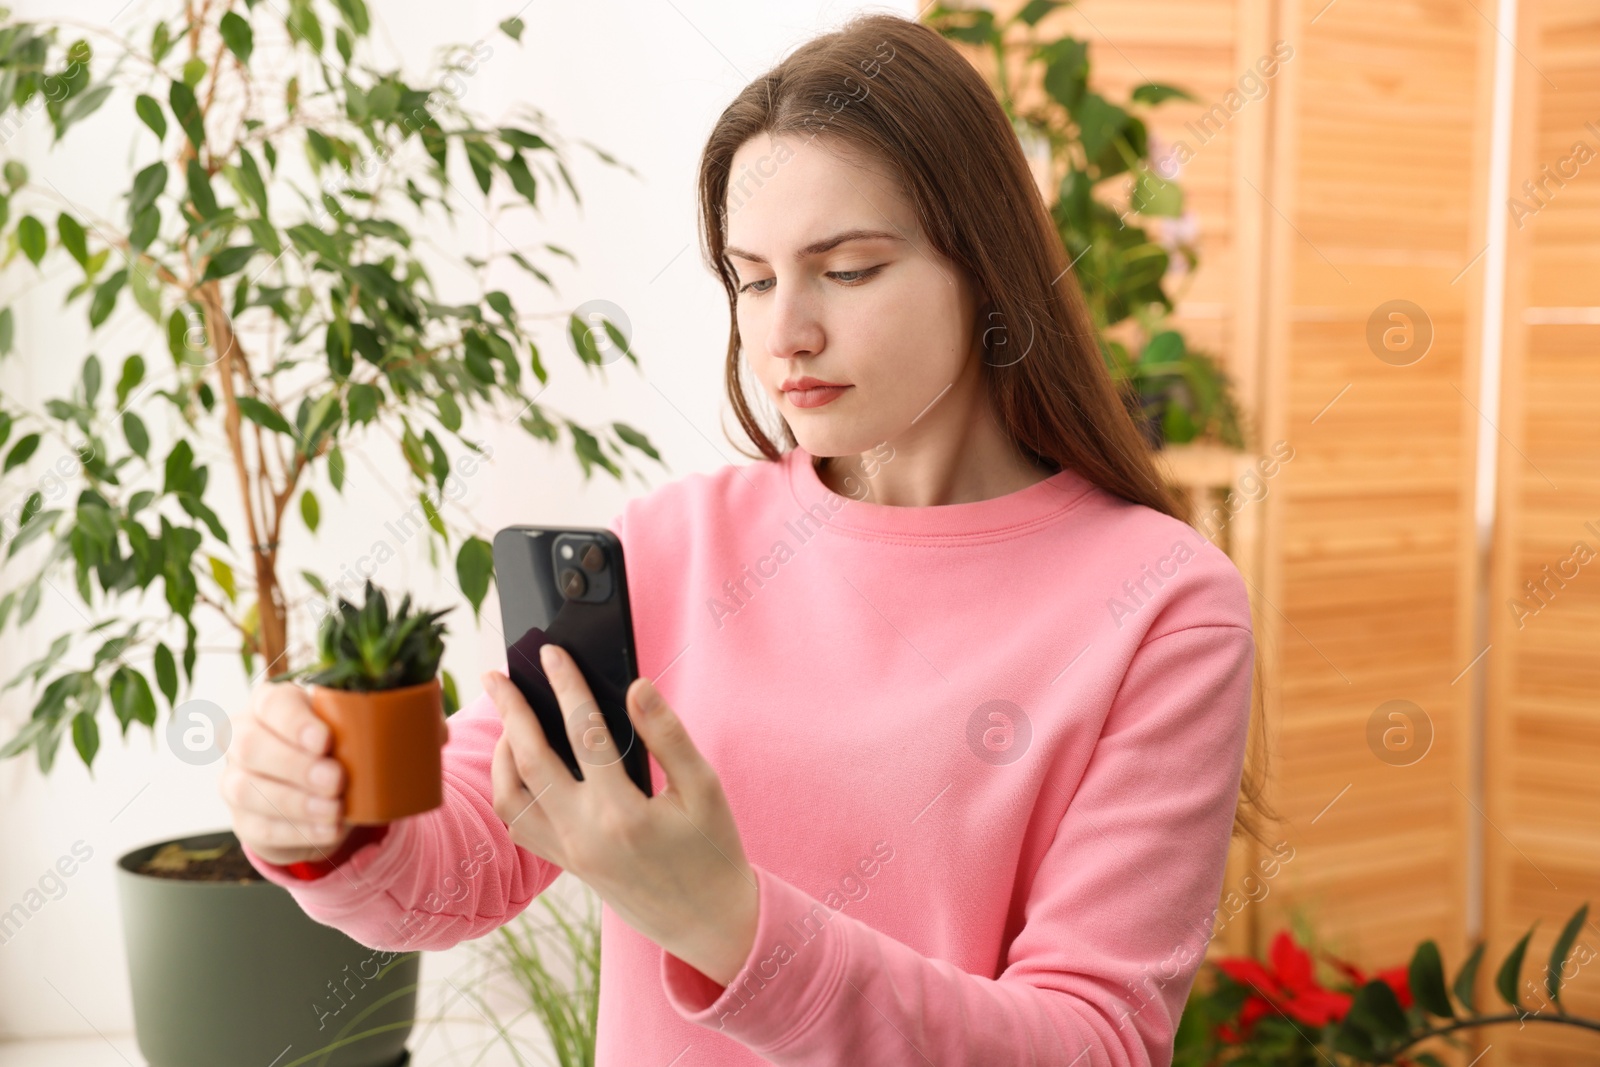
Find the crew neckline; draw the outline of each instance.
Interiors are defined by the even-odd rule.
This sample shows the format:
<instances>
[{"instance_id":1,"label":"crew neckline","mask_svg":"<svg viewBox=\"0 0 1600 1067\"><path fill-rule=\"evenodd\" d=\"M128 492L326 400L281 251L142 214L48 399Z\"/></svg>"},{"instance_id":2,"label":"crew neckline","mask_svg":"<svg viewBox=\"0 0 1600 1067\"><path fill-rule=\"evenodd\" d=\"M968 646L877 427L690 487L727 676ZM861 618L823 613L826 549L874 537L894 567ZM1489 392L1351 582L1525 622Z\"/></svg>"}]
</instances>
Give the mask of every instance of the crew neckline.
<instances>
[{"instance_id":1,"label":"crew neckline","mask_svg":"<svg viewBox=\"0 0 1600 1067\"><path fill-rule=\"evenodd\" d=\"M1051 520L1075 506L1094 486L1074 469L1066 468L1033 484L1001 496L955 504L923 506L886 505L842 496L823 483L814 465L816 458L797 445L784 456L791 493L802 509L827 518L824 524L827 528L885 539L908 540L990 539L998 535L1010 535Z\"/></svg>"}]
</instances>

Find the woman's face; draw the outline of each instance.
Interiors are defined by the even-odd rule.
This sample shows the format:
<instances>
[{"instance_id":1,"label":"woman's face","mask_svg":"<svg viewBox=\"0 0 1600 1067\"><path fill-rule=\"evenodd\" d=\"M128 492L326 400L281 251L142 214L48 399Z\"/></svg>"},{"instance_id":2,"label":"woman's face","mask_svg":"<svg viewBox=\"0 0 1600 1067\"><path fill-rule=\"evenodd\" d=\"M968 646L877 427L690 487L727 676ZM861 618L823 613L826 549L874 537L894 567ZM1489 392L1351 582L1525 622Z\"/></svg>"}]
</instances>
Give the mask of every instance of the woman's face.
<instances>
[{"instance_id":1,"label":"woman's face","mask_svg":"<svg viewBox=\"0 0 1600 1067\"><path fill-rule=\"evenodd\" d=\"M726 256L738 280L737 319L745 360L805 451L822 457L860 454L887 440L901 447L969 418L978 395L974 294L964 272L929 246L914 209L893 180L876 167L855 163L814 141L761 135L740 146L731 166ZM845 387L809 394L784 388L804 376Z\"/></svg>"}]
</instances>

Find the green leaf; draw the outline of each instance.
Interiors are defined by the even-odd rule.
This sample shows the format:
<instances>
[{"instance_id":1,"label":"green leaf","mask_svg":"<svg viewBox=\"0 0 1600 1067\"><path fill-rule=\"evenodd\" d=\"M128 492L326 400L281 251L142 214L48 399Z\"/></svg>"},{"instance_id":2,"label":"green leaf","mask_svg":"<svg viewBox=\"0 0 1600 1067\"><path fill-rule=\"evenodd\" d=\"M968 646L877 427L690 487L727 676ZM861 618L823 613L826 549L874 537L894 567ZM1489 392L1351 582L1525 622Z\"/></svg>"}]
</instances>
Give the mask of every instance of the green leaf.
<instances>
[{"instance_id":1,"label":"green leaf","mask_svg":"<svg viewBox=\"0 0 1600 1067\"><path fill-rule=\"evenodd\" d=\"M164 643L158 641L154 654L154 663L158 685L170 706L175 707L178 689L177 672L173 654Z\"/></svg>"},{"instance_id":2,"label":"green leaf","mask_svg":"<svg viewBox=\"0 0 1600 1067\"><path fill-rule=\"evenodd\" d=\"M25 216L19 221L16 231L19 246L30 261L36 266L40 263L48 247L48 239L46 231L42 223L31 214Z\"/></svg>"},{"instance_id":3,"label":"green leaf","mask_svg":"<svg viewBox=\"0 0 1600 1067\"><path fill-rule=\"evenodd\" d=\"M1560 989L1564 964L1578 933L1586 919L1588 906L1586 902L1576 911L1563 928L1552 947L1546 974L1546 989L1550 997L1565 1014L1565 1009L1560 1000Z\"/></svg>"},{"instance_id":4,"label":"green leaf","mask_svg":"<svg viewBox=\"0 0 1600 1067\"><path fill-rule=\"evenodd\" d=\"M14 191L27 183L29 173L26 165L19 160L9 160L4 164L3 174L9 188Z\"/></svg>"},{"instance_id":5,"label":"green leaf","mask_svg":"<svg viewBox=\"0 0 1600 1067\"><path fill-rule=\"evenodd\" d=\"M168 54L174 42L168 26L165 22L158 22L152 31L151 54L154 61L158 64Z\"/></svg>"},{"instance_id":6,"label":"green leaf","mask_svg":"<svg viewBox=\"0 0 1600 1067\"><path fill-rule=\"evenodd\" d=\"M219 28L224 41L229 50L236 56L242 65L248 66L253 49L253 32L249 23L241 16L235 12L230 11L222 16Z\"/></svg>"},{"instance_id":7,"label":"green leaf","mask_svg":"<svg viewBox=\"0 0 1600 1067\"><path fill-rule=\"evenodd\" d=\"M282 414L261 400L250 397L240 396L235 399L241 415L264 428L293 437L295 433L294 429Z\"/></svg>"},{"instance_id":8,"label":"green leaf","mask_svg":"<svg viewBox=\"0 0 1600 1067\"><path fill-rule=\"evenodd\" d=\"M473 536L465 539L458 552L456 562L457 577L462 590L472 605L476 620L494 572L492 546L483 539Z\"/></svg>"},{"instance_id":9,"label":"green leaf","mask_svg":"<svg viewBox=\"0 0 1600 1067\"><path fill-rule=\"evenodd\" d=\"M1356 992L1349 1014L1373 1033L1390 1039L1399 1038L1408 1032L1407 1019L1394 991L1387 983L1381 980L1371 980Z\"/></svg>"},{"instance_id":10,"label":"green leaf","mask_svg":"<svg viewBox=\"0 0 1600 1067\"><path fill-rule=\"evenodd\" d=\"M218 214L218 205L207 174L205 170L196 159L190 158L186 170L188 187L190 198L202 218L210 218Z\"/></svg>"},{"instance_id":11,"label":"green leaf","mask_svg":"<svg viewBox=\"0 0 1600 1067\"><path fill-rule=\"evenodd\" d=\"M517 192L527 200L531 206L537 206L537 183L521 153L517 151L502 165Z\"/></svg>"},{"instance_id":12,"label":"green leaf","mask_svg":"<svg viewBox=\"0 0 1600 1067\"><path fill-rule=\"evenodd\" d=\"M136 175L130 196L129 213L130 218L135 218L139 213L152 204L165 189L168 177L166 164L158 162L143 169Z\"/></svg>"},{"instance_id":13,"label":"green leaf","mask_svg":"<svg viewBox=\"0 0 1600 1067\"><path fill-rule=\"evenodd\" d=\"M58 217L58 231L61 245L81 266L88 267L88 254L85 230L77 220L63 211Z\"/></svg>"},{"instance_id":14,"label":"green leaf","mask_svg":"<svg viewBox=\"0 0 1600 1067\"><path fill-rule=\"evenodd\" d=\"M98 727L93 714L87 711L80 711L72 719L72 734L74 746L86 766L91 766L99 746L99 736Z\"/></svg>"},{"instance_id":15,"label":"green leaf","mask_svg":"<svg viewBox=\"0 0 1600 1067\"><path fill-rule=\"evenodd\" d=\"M136 114L155 134L159 140L163 140L168 127L164 113L159 102L147 94L139 94L135 103Z\"/></svg>"},{"instance_id":16,"label":"green leaf","mask_svg":"<svg viewBox=\"0 0 1600 1067\"><path fill-rule=\"evenodd\" d=\"M81 373L81 379L84 389L84 400L85 404L92 407L98 394L99 389L102 382L102 369L98 356L92 353L86 357Z\"/></svg>"},{"instance_id":17,"label":"green leaf","mask_svg":"<svg viewBox=\"0 0 1600 1067\"><path fill-rule=\"evenodd\" d=\"M318 502L312 491L308 489L303 492L300 499L300 507L301 515L308 529L314 534L317 530L320 518L320 514Z\"/></svg>"},{"instance_id":18,"label":"green leaf","mask_svg":"<svg viewBox=\"0 0 1600 1067\"><path fill-rule=\"evenodd\" d=\"M125 359L115 392L118 411L126 406L128 397L144 378L145 367L142 355L132 354Z\"/></svg>"},{"instance_id":19,"label":"green leaf","mask_svg":"<svg viewBox=\"0 0 1600 1067\"><path fill-rule=\"evenodd\" d=\"M239 176L247 197L252 201L263 219L268 216L268 192L262 175L253 157L247 149L241 147L240 151Z\"/></svg>"},{"instance_id":20,"label":"green leaf","mask_svg":"<svg viewBox=\"0 0 1600 1067\"><path fill-rule=\"evenodd\" d=\"M419 494L418 499L430 527L443 538L449 537L446 528L434 505L429 501L425 495Z\"/></svg>"},{"instance_id":21,"label":"green leaf","mask_svg":"<svg viewBox=\"0 0 1600 1067\"><path fill-rule=\"evenodd\" d=\"M0 311L0 358L13 352L14 340L14 319L11 307L2 307ZM3 444L3 438L0 438L0 444Z\"/></svg>"},{"instance_id":22,"label":"green leaf","mask_svg":"<svg viewBox=\"0 0 1600 1067\"><path fill-rule=\"evenodd\" d=\"M454 714L461 706L455 680L449 671L441 671L441 686L443 701L443 711L446 718Z\"/></svg>"},{"instance_id":23,"label":"green leaf","mask_svg":"<svg viewBox=\"0 0 1600 1067\"><path fill-rule=\"evenodd\" d=\"M122 665L113 673L108 686L110 699L124 738L130 724L137 721L153 728L156 720L156 705L148 682L142 673Z\"/></svg>"},{"instance_id":24,"label":"green leaf","mask_svg":"<svg viewBox=\"0 0 1600 1067\"><path fill-rule=\"evenodd\" d=\"M327 465L330 482L337 492L342 492L342 488L345 478L345 460L341 449L336 445L329 449L327 456Z\"/></svg>"},{"instance_id":25,"label":"green leaf","mask_svg":"<svg viewBox=\"0 0 1600 1067\"><path fill-rule=\"evenodd\" d=\"M1408 984L1416 1003L1432 1015L1443 1018L1456 1018L1446 989L1441 957L1436 943L1430 939L1419 944L1410 963L1408 973Z\"/></svg>"},{"instance_id":26,"label":"green leaf","mask_svg":"<svg viewBox=\"0 0 1600 1067\"><path fill-rule=\"evenodd\" d=\"M149 436L142 419L132 410L123 412L121 422L124 435L131 450L143 459L148 460L148 453L150 442Z\"/></svg>"},{"instance_id":27,"label":"green leaf","mask_svg":"<svg viewBox=\"0 0 1600 1067\"><path fill-rule=\"evenodd\" d=\"M230 603L237 602L237 591L235 575L230 565L225 561L213 555L207 555L213 579L222 590Z\"/></svg>"},{"instance_id":28,"label":"green leaf","mask_svg":"<svg viewBox=\"0 0 1600 1067\"><path fill-rule=\"evenodd\" d=\"M89 311L89 321L92 328L97 328L108 318L114 308L116 300L127 279L127 269L120 269L98 286L92 299Z\"/></svg>"},{"instance_id":29,"label":"green leaf","mask_svg":"<svg viewBox=\"0 0 1600 1067\"><path fill-rule=\"evenodd\" d=\"M41 441L41 436L36 433L31 433L18 440L7 455L1 473L8 473L15 468L25 462L33 455Z\"/></svg>"},{"instance_id":30,"label":"green leaf","mask_svg":"<svg viewBox=\"0 0 1600 1067\"><path fill-rule=\"evenodd\" d=\"M1029 26L1036 26L1042 18L1061 6L1059 0L1030 0L1014 17L1015 21L1020 21Z\"/></svg>"},{"instance_id":31,"label":"green leaf","mask_svg":"<svg viewBox=\"0 0 1600 1067\"><path fill-rule=\"evenodd\" d=\"M1150 82L1146 82L1135 87L1129 97L1134 101L1150 105L1158 105L1169 99L1196 100L1194 96L1185 90L1174 86Z\"/></svg>"},{"instance_id":32,"label":"green leaf","mask_svg":"<svg viewBox=\"0 0 1600 1067\"><path fill-rule=\"evenodd\" d=\"M207 63L198 56L193 56L184 62L181 72L182 83L191 88L197 86L209 68Z\"/></svg>"},{"instance_id":33,"label":"green leaf","mask_svg":"<svg viewBox=\"0 0 1600 1067\"><path fill-rule=\"evenodd\" d=\"M1085 92L1072 113L1079 127L1081 144L1086 157L1091 161L1097 160L1114 139L1128 125L1129 117L1127 112L1093 92Z\"/></svg>"},{"instance_id":34,"label":"green leaf","mask_svg":"<svg viewBox=\"0 0 1600 1067\"><path fill-rule=\"evenodd\" d=\"M336 5L339 9L346 23L354 34L359 37L367 35L370 29L370 18L364 0L335 0Z\"/></svg>"},{"instance_id":35,"label":"green leaf","mask_svg":"<svg viewBox=\"0 0 1600 1067\"><path fill-rule=\"evenodd\" d=\"M462 424L462 414L458 403L450 393L443 392L434 397L438 410L441 424L453 433L458 432Z\"/></svg>"},{"instance_id":36,"label":"green leaf","mask_svg":"<svg viewBox=\"0 0 1600 1067\"><path fill-rule=\"evenodd\" d=\"M991 45L999 40L993 12L985 10L965 10L956 12L947 10L946 14L953 17L947 19L939 26L939 32L945 37L967 43L983 45Z\"/></svg>"},{"instance_id":37,"label":"green leaf","mask_svg":"<svg viewBox=\"0 0 1600 1067\"><path fill-rule=\"evenodd\" d=\"M213 254L202 277L202 281L227 277L242 270L249 260L260 249L252 244L224 248Z\"/></svg>"},{"instance_id":38,"label":"green leaf","mask_svg":"<svg viewBox=\"0 0 1600 1067\"><path fill-rule=\"evenodd\" d=\"M613 422L612 427L617 436L625 443L649 456L661 463L661 457L645 435L625 423Z\"/></svg>"},{"instance_id":39,"label":"green leaf","mask_svg":"<svg viewBox=\"0 0 1600 1067\"><path fill-rule=\"evenodd\" d=\"M175 118L196 150L202 149L205 139L203 116L192 88L183 82L174 80L169 91L169 106Z\"/></svg>"},{"instance_id":40,"label":"green leaf","mask_svg":"<svg viewBox=\"0 0 1600 1067\"><path fill-rule=\"evenodd\" d=\"M1520 1012L1522 1010L1518 997L1518 988L1521 967L1528 943L1538 920L1521 938L1499 968L1495 981L1497 992L1508 1005Z\"/></svg>"},{"instance_id":41,"label":"green leaf","mask_svg":"<svg viewBox=\"0 0 1600 1067\"><path fill-rule=\"evenodd\" d=\"M292 39L303 40L315 55L323 51L324 39L322 25L308 0L290 0L290 12L286 23Z\"/></svg>"},{"instance_id":42,"label":"green leaf","mask_svg":"<svg viewBox=\"0 0 1600 1067\"><path fill-rule=\"evenodd\" d=\"M499 23L499 28L508 36L520 44L522 34L526 26L522 19L513 17Z\"/></svg>"},{"instance_id":43,"label":"green leaf","mask_svg":"<svg viewBox=\"0 0 1600 1067\"><path fill-rule=\"evenodd\" d=\"M154 205L149 205L139 212L135 218L129 234L129 244L131 249L138 252L146 250L159 234L161 218L159 208ZM141 268L135 273L149 281L149 274ZM149 311L148 300L140 299L140 305ZM142 288L148 291L154 291L156 287L147 285ZM159 310L152 314L159 322ZM159 308L159 298L154 303Z\"/></svg>"}]
</instances>

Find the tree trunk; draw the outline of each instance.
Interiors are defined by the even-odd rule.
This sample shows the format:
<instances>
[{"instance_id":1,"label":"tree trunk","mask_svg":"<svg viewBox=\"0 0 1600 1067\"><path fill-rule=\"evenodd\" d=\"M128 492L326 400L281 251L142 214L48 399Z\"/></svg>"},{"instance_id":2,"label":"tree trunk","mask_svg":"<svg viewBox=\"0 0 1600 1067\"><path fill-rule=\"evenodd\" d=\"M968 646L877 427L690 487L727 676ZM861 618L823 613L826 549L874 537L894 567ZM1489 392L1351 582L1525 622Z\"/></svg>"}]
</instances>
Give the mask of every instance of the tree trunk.
<instances>
[{"instance_id":1,"label":"tree trunk","mask_svg":"<svg viewBox=\"0 0 1600 1067\"><path fill-rule=\"evenodd\" d=\"M231 322L221 304L220 285L216 280L199 287L199 296L206 315L209 340L217 356L218 375L225 406L224 421L250 540L250 553L253 562L257 600L258 627L254 642L255 650L265 661L264 673L289 669L289 664L280 664L287 651L287 623L285 606L276 575L276 543L263 543L260 529L274 518L262 514L258 521L253 503L251 472L245 456L234 378L235 362L246 358L231 327ZM267 477L258 457L257 478Z\"/></svg>"}]
</instances>

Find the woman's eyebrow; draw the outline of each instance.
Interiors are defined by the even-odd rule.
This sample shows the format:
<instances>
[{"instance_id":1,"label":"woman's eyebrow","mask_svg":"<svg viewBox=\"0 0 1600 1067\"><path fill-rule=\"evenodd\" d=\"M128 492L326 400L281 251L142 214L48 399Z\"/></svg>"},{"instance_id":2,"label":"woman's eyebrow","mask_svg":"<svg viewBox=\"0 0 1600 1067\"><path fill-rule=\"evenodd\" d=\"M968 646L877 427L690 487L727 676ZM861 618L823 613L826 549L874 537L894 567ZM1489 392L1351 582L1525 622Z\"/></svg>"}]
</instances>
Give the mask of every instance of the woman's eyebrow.
<instances>
[{"instance_id":1,"label":"woman's eyebrow","mask_svg":"<svg viewBox=\"0 0 1600 1067\"><path fill-rule=\"evenodd\" d=\"M814 242L799 250L794 257L797 261L810 256L827 252L845 242L857 240L887 239L897 241L904 241L903 237L896 232L868 229L857 228L843 231L832 236ZM756 263L767 264L768 260L763 256L728 245L725 249L725 255L738 257Z\"/></svg>"}]
</instances>

